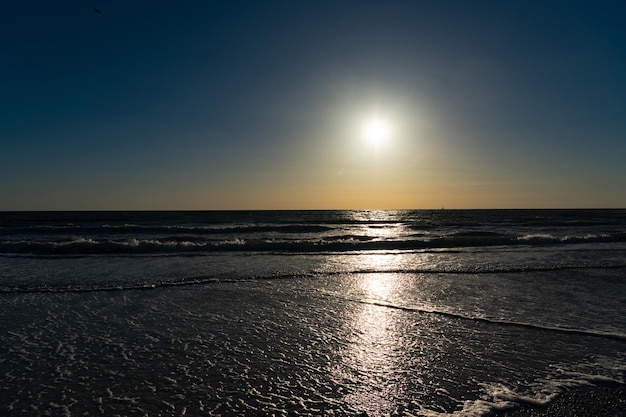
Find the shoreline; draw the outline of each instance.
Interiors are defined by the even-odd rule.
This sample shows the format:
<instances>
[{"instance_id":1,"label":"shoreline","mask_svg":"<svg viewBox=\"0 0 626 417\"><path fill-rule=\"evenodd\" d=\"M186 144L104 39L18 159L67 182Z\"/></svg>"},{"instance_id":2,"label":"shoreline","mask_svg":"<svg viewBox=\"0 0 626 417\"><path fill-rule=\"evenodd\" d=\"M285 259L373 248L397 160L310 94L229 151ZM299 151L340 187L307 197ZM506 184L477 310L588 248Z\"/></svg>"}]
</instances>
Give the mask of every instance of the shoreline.
<instances>
[{"instance_id":1,"label":"shoreline","mask_svg":"<svg viewBox=\"0 0 626 417\"><path fill-rule=\"evenodd\" d=\"M562 392L552 401L544 405L519 404L512 408L490 413L485 417L527 417L586 416L621 417L626 417L626 384L614 383L598 383L590 385L567 389Z\"/></svg>"}]
</instances>

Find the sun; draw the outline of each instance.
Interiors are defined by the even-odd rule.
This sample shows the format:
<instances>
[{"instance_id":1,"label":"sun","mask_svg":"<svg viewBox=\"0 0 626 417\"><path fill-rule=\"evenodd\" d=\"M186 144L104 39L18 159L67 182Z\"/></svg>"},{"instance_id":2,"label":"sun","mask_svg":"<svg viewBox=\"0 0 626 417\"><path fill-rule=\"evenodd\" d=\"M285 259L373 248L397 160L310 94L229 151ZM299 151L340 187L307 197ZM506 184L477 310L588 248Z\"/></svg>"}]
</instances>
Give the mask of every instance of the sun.
<instances>
[{"instance_id":1,"label":"sun","mask_svg":"<svg viewBox=\"0 0 626 417\"><path fill-rule=\"evenodd\" d=\"M363 128L363 136L367 142L371 145L376 147L380 146L386 142L390 136L391 128L387 120L380 117L376 117L371 119L366 122Z\"/></svg>"}]
</instances>

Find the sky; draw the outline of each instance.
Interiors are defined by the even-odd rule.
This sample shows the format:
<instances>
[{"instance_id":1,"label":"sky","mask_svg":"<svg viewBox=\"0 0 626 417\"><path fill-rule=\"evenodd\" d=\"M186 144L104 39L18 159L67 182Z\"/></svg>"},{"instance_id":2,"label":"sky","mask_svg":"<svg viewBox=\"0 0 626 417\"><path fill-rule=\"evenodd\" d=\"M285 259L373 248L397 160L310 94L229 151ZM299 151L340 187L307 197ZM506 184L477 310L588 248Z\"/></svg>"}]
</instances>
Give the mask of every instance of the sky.
<instances>
[{"instance_id":1,"label":"sky","mask_svg":"<svg viewBox=\"0 0 626 417\"><path fill-rule=\"evenodd\" d=\"M441 208L626 208L626 3L615 1L445 1L337 1L183 1L71 0L63 1L5 0L0 8L0 210L426 209ZM365 129L377 119L387 134L376 143L367 140Z\"/></svg>"}]
</instances>

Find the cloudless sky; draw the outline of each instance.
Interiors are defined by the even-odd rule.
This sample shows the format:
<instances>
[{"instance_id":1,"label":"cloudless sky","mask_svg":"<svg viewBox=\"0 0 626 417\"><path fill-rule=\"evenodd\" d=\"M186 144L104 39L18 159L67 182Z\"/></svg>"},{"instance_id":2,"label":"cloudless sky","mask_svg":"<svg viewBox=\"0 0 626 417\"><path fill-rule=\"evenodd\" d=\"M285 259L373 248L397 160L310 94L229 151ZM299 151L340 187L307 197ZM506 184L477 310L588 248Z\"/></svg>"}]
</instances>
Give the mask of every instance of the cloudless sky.
<instances>
[{"instance_id":1,"label":"cloudless sky","mask_svg":"<svg viewBox=\"0 0 626 417\"><path fill-rule=\"evenodd\" d=\"M0 210L139 209L237 209L626 207L626 3L615 1L221 1L141 1L89 0L52 1L6 0L0 6ZM376 117L386 120L391 132L386 142L374 147L363 139L364 124Z\"/></svg>"}]
</instances>

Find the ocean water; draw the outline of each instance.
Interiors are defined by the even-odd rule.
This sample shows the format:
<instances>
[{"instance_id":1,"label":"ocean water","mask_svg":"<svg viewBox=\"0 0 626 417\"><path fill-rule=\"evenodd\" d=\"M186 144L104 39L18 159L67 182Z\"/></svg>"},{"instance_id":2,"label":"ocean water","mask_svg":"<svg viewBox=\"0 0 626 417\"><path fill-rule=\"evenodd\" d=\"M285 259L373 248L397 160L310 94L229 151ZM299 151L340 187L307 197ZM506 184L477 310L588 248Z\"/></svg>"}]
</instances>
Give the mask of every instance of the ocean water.
<instances>
[{"instance_id":1,"label":"ocean water","mask_svg":"<svg viewBox=\"0 0 626 417\"><path fill-rule=\"evenodd\" d=\"M626 375L626 210L419 210L405 211L94 212L0 212L0 414L11 416L154 416L197 415L480 416L521 404L546 404L567 388L607 382L624 384Z\"/></svg>"}]
</instances>

